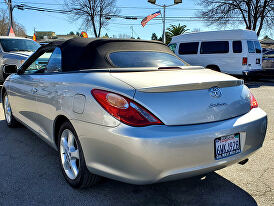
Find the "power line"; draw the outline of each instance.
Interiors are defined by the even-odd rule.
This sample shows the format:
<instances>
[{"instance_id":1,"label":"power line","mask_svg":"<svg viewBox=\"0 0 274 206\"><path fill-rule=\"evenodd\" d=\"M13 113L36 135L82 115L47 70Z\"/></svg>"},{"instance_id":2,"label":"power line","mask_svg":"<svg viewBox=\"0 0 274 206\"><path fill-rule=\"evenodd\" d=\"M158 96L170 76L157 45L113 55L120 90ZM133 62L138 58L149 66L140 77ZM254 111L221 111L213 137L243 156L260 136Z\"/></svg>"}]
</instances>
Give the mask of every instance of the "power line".
<instances>
[{"instance_id":1,"label":"power line","mask_svg":"<svg viewBox=\"0 0 274 206\"><path fill-rule=\"evenodd\" d=\"M25 4L42 5L56 5L62 6L65 4L57 3L40 3L28 1L14 1L18 4ZM115 8L126 9L144 9L153 10L157 8L153 7L136 7L122 6L118 6ZM201 9L195 8L197 9L191 8L170 8L168 9L177 10L203 10Z\"/></svg>"},{"instance_id":2,"label":"power line","mask_svg":"<svg viewBox=\"0 0 274 206\"><path fill-rule=\"evenodd\" d=\"M219 22L234 21L242 22L243 21L241 17L231 17L223 19L219 19L219 17L215 17L214 19L209 20L202 17L192 16L169 16L171 17L166 17L167 20L186 21L214 21L218 20ZM21 4L17 6L19 6L23 8L23 9L36 11L43 12L55 13L64 14L68 14L73 11L68 10L51 8L40 7L27 5L28 4ZM103 14L104 17L110 19L115 18L126 19L130 19L134 20L141 19L145 18L145 16L138 16L118 15L105 15ZM155 20L162 21L162 19L161 17L157 17L153 19Z\"/></svg>"}]
</instances>

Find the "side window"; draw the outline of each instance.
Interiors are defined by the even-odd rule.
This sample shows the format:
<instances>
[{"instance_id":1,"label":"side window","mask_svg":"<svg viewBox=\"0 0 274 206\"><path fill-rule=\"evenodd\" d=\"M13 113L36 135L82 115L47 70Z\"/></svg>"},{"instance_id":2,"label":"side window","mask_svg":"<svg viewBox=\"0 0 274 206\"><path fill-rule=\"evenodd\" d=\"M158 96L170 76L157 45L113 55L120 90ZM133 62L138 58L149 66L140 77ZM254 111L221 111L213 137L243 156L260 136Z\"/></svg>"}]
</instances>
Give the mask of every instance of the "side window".
<instances>
[{"instance_id":1,"label":"side window","mask_svg":"<svg viewBox=\"0 0 274 206\"><path fill-rule=\"evenodd\" d=\"M262 53L261 45L260 45L259 41L254 41L254 45L255 47L256 53Z\"/></svg>"},{"instance_id":2,"label":"side window","mask_svg":"<svg viewBox=\"0 0 274 206\"><path fill-rule=\"evenodd\" d=\"M25 70L24 74L30 74L37 73L40 69L41 71L46 69L48 62L52 53L53 52L46 52L44 53L38 58Z\"/></svg>"},{"instance_id":3,"label":"side window","mask_svg":"<svg viewBox=\"0 0 274 206\"><path fill-rule=\"evenodd\" d=\"M242 53L242 42L240 41L233 41L233 53Z\"/></svg>"},{"instance_id":4,"label":"side window","mask_svg":"<svg viewBox=\"0 0 274 206\"><path fill-rule=\"evenodd\" d=\"M62 71L61 66L61 50L58 46L53 52L48 62L47 68L46 72L48 73L55 72L60 72Z\"/></svg>"},{"instance_id":5,"label":"side window","mask_svg":"<svg viewBox=\"0 0 274 206\"><path fill-rule=\"evenodd\" d=\"M210 42L202 42L201 45L201 49L200 53L203 54L211 54L224 53L228 53L229 51L229 42L227 41L214 41Z\"/></svg>"},{"instance_id":6,"label":"side window","mask_svg":"<svg viewBox=\"0 0 274 206\"><path fill-rule=\"evenodd\" d=\"M247 41L248 48L248 52L251 53L255 53L255 47L253 41Z\"/></svg>"},{"instance_id":7,"label":"side window","mask_svg":"<svg viewBox=\"0 0 274 206\"><path fill-rule=\"evenodd\" d=\"M170 44L169 46L170 50L174 52L175 53L177 45L178 44Z\"/></svg>"},{"instance_id":8,"label":"side window","mask_svg":"<svg viewBox=\"0 0 274 206\"><path fill-rule=\"evenodd\" d=\"M197 54L198 52L198 50L199 42L193 42L189 43L181 43L179 47L179 54L183 55L190 54Z\"/></svg>"}]
</instances>

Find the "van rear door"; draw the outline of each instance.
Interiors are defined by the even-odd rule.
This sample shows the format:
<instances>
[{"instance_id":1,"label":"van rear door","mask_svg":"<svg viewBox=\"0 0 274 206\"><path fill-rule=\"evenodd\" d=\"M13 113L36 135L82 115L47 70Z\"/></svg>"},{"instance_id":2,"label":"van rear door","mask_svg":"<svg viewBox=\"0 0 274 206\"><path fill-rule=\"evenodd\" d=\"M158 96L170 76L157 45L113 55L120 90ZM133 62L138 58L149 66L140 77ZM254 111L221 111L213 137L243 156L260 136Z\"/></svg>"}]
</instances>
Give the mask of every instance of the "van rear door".
<instances>
[{"instance_id":1,"label":"van rear door","mask_svg":"<svg viewBox=\"0 0 274 206\"><path fill-rule=\"evenodd\" d=\"M258 40L247 40L248 53L247 58L248 58L247 65L247 69L250 70L261 70L262 68L262 50L260 44Z\"/></svg>"}]
</instances>

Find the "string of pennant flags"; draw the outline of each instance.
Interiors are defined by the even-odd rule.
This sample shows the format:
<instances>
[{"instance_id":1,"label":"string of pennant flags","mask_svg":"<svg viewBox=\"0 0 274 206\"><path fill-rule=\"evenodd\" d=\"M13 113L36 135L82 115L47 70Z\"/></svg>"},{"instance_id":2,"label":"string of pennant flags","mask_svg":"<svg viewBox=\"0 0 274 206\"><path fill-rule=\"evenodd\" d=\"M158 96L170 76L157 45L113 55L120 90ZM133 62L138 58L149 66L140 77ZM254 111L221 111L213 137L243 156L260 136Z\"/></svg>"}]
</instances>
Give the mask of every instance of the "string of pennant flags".
<instances>
[{"instance_id":1,"label":"string of pennant flags","mask_svg":"<svg viewBox=\"0 0 274 206\"><path fill-rule=\"evenodd\" d=\"M141 24L144 28L148 22L154 18L160 15L161 15L161 11L160 10L156 12L149 15L142 20L141 23ZM80 37L84 38L88 38L88 34L86 32L82 31ZM15 36L14 32L12 28L12 26L9 33L9 36ZM34 31L33 38L31 38L35 41L37 41L37 38L35 33Z\"/></svg>"}]
</instances>

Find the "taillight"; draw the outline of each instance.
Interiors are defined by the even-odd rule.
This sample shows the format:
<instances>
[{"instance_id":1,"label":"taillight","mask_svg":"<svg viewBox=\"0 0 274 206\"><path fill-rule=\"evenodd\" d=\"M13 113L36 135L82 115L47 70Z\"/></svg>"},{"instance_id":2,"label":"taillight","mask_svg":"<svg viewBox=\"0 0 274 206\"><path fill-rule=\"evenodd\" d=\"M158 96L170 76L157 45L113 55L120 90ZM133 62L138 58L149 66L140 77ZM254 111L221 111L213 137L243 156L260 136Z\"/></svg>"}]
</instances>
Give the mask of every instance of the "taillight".
<instances>
[{"instance_id":1,"label":"taillight","mask_svg":"<svg viewBox=\"0 0 274 206\"><path fill-rule=\"evenodd\" d=\"M257 108L258 107L258 103L253 94L250 92L249 99L250 97L250 109Z\"/></svg>"},{"instance_id":2,"label":"taillight","mask_svg":"<svg viewBox=\"0 0 274 206\"><path fill-rule=\"evenodd\" d=\"M247 57L243 57L242 61L242 65L247 65L248 59Z\"/></svg>"},{"instance_id":3,"label":"taillight","mask_svg":"<svg viewBox=\"0 0 274 206\"><path fill-rule=\"evenodd\" d=\"M107 112L120 121L128 125L137 127L140 126L159 125L163 124L161 121L146 109L139 104L128 98L121 95L106 91L104 90L94 89L90 92L96 100Z\"/></svg>"}]
</instances>

